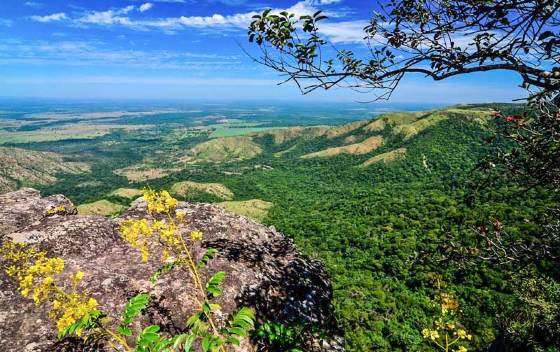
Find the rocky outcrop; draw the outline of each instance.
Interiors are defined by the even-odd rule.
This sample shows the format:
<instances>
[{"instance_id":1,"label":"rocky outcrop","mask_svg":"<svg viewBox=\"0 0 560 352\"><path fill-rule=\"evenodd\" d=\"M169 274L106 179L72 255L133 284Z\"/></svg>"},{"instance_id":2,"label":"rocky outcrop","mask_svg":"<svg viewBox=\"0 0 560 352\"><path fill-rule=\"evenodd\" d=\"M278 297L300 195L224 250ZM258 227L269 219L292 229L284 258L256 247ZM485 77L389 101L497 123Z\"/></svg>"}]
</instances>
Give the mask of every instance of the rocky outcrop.
<instances>
[{"instance_id":1,"label":"rocky outcrop","mask_svg":"<svg viewBox=\"0 0 560 352\"><path fill-rule=\"evenodd\" d=\"M64 196L58 195L42 198L37 190L29 188L23 188L18 191L0 195L0 239L4 236L19 229L22 229L47 217L49 213L62 206L67 214L76 214L77 211L73 204Z\"/></svg>"},{"instance_id":2,"label":"rocky outcrop","mask_svg":"<svg viewBox=\"0 0 560 352\"><path fill-rule=\"evenodd\" d=\"M149 218L143 200L138 200L120 218L110 219L104 217L75 215L75 209L69 200L61 196L41 198L38 191L25 189L0 196L0 235L5 240L29 243L53 256L64 257L67 270L73 271L78 268L86 273L85 285L88 292L99 301L101 310L115 317L119 316L127 299L140 292L148 292L151 296L151 305L141 317L141 325L157 324L170 333L181 333L186 319L195 307L189 295L194 289L183 271L175 270L161 277L154 286L148 279L161 265L155 256L145 264L141 262L139 254L119 238L118 225L125 218ZM247 218L231 214L218 207L206 204L180 203L178 208L186 212L187 225L182 225L181 231L188 232L198 230L204 232L204 241L194 251L201 255L207 246L218 249L219 255L211 261L204 276L223 269L227 274L220 301L223 319L243 305L253 307L260 321L270 320L287 324L298 323L313 324L337 335L331 308L332 293L329 280L321 264L301 255L290 240L272 228L268 228ZM3 351L40 351L81 350L75 341L56 341L55 330L45 311L17 293L15 285L1 270L0 275L0 343ZM340 350L340 339L317 340L310 337L306 350ZM242 343L239 351L256 351L256 345L248 340ZM64 204L65 212L49 212L45 210Z\"/></svg>"}]
</instances>

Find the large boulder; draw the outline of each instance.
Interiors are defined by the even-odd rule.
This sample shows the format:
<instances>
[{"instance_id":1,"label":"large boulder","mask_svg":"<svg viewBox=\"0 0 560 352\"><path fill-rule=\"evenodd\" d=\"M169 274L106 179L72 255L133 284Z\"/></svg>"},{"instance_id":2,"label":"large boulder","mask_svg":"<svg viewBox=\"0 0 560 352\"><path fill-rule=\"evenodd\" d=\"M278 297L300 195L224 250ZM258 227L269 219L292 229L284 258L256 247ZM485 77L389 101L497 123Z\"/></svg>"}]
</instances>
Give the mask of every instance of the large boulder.
<instances>
[{"instance_id":1,"label":"large boulder","mask_svg":"<svg viewBox=\"0 0 560 352\"><path fill-rule=\"evenodd\" d=\"M5 235L39 221L49 215L49 213L59 209L56 207L63 207L64 211L55 211L59 213L76 214L76 208L65 196L57 195L42 198L37 190L29 188L23 188L17 191L0 195L0 239Z\"/></svg>"},{"instance_id":2,"label":"large boulder","mask_svg":"<svg viewBox=\"0 0 560 352\"><path fill-rule=\"evenodd\" d=\"M179 333L196 306L191 297L195 289L184 271L174 270L160 278L155 285L148 279L161 265L158 252L146 263L141 263L140 254L121 239L118 230L119 223L129 218L149 218L144 200L138 200L120 218L110 219L104 217L75 215L75 209L70 201L62 196L42 198L36 190L26 189L0 196L0 234L7 240L26 243L45 251L51 256L64 257L67 271L82 270L86 274L85 289L99 302L101 310L113 317L119 317L127 300L141 291L151 295L151 304L136 324L144 326L156 323L169 333ZM220 253L202 273L206 276L221 270L227 273L222 295L219 299L222 309L218 318L222 324L228 316L243 306L253 307L260 321L270 320L288 324L299 322L315 324L336 335L335 325L331 307L332 292L329 280L321 264L300 254L291 241L272 228L268 228L247 218L231 214L220 208L207 204L180 203L177 209L186 212L186 223L181 225L180 231L187 233L196 229L204 233L204 241L193 250L199 256L208 247L216 248ZM19 351L92 350L78 346L76 341L57 341L54 324L48 319L46 311L18 293L15 284L2 270L0 276L0 343L3 351ZM338 337L320 341L310 337L308 350L340 350ZM239 351L253 351L257 348L251 340L242 341ZM64 212L47 212L47 210L64 204ZM103 350L102 346L93 349Z\"/></svg>"}]
</instances>

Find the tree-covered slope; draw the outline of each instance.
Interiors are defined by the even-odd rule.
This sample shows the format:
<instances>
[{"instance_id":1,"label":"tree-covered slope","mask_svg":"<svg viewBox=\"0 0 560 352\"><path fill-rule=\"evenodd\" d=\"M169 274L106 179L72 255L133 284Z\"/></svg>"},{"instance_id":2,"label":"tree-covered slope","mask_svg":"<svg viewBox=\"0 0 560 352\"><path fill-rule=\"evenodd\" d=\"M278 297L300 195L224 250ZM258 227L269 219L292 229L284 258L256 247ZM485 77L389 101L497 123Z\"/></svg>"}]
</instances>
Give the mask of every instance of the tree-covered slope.
<instances>
[{"instance_id":1,"label":"tree-covered slope","mask_svg":"<svg viewBox=\"0 0 560 352\"><path fill-rule=\"evenodd\" d=\"M485 246L480 230L497 223L514 238L529 239L538 237L538 223L557 202L556 195L538 188L523 189L508 180L496 179L488 187L488 177L476 167L492 152L493 123L487 106L475 108L458 108L414 114L389 114L373 121L357 123L351 127L338 128L339 133L329 135L325 128L253 134L248 138L263 151L250 159L192 164L180 171L148 183L153 188L169 189L177 182L219 183L231 190L237 202L259 199L273 204L263 221L292 237L304 252L323 261L332 277L335 309L349 351L424 351L433 349L420 331L434 323L439 314L432 300L443 290L457 296L461 310L460 322L474 337L470 344L472 349L481 350L501 343L506 328L514 326L524 302L517 289L528 283L522 278L510 274L528 270L558 277L554 264L544 261L536 261L527 266L515 268L515 264L500 265L480 259ZM363 154L342 153L321 158L300 158L304 155L362 142L375 136L383 137L383 144Z\"/></svg>"}]
</instances>

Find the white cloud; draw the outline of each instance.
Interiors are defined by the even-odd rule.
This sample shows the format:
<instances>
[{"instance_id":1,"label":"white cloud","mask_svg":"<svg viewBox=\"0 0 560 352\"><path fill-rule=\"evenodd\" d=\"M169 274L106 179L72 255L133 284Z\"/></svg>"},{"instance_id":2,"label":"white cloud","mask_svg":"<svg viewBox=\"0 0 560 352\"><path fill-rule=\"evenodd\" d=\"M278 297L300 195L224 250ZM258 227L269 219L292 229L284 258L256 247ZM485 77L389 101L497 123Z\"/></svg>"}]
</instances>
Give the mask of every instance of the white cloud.
<instances>
[{"instance_id":1,"label":"white cloud","mask_svg":"<svg viewBox=\"0 0 560 352\"><path fill-rule=\"evenodd\" d=\"M320 33L328 37L334 44L341 43L365 43L364 39L365 35L364 28L368 25L368 21L359 20L354 21L336 22L324 22L320 24L319 29Z\"/></svg>"},{"instance_id":2,"label":"white cloud","mask_svg":"<svg viewBox=\"0 0 560 352\"><path fill-rule=\"evenodd\" d=\"M153 6L153 4L151 3L146 3L142 4L139 8L139 11L142 12L144 12L150 10Z\"/></svg>"},{"instance_id":3,"label":"white cloud","mask_svg":"<svg viewBox=\"0 0 560 352\"><path fill-rule=\"evenodd\" d=\"M127 17L123 16L134 10L135 6L131 5L124 8L115 10L99 11L94 11L76 20L76 22L84 24L111 25L115 25L132 26L133 22Z\"/></svg>"},{"instance_id":4,"label":"white cloud","mask_svg":"<svg viewBox=\"0 0 560 352\"><path fill-rule=\"evenodd\" d=\"M17 40L0 40L0 64L41 65L84 66L142 68L159 70L164 69L171 69L183 71L193 71L223 69L227 71L233 71L241 68L242 56L230 55L232 56L189 52L185 51L172 51L154 50L148 51L138 50L106 49L106 43L87 41L52 41L24 42Z\"/></svg>"},{"instance_id":5,"label":"white cloud","mask_svg":"<svg viewBox=\"0 0 560 352\"><path fill-rule=\"evenodd\" d=\"M188 1L184 0L152 0L153 2L160 3L185 3Z\"/></svg>"},{"instance_id":6,"label":"white cloud","mask_svg":"<svg viewBox=\"0 0 560 352\"><path fill-rule=\"evenodd\" d=\"M329 5L336 4L342 2L342 0L309 0L310 3L318 5Z\"/></svg>"},{"instance_id":7,"label":"white cloud","mask_svg":"<svg viewBox=\"0 0 560 352\"><path fill-rule=\"evenodd\" d=\"M50 15L42 16L31 16L32 20L44 23L63 20L68 18L65 13L60 12L62 13L55 13Z\"/></svg>"},{"instance_id":8,"label":"white cloud","mask_svg":"<svg viewBox=\"0 0 560 352\"><path fill-rule=\"evenodd\" d=\"M9 27L11 27L13 25L13 21L9 19L4 19L0 18L0 26Z\"/></svg>"},{"instance_id":9,"label":"white cloud","mask_svg":"<svg viewBox=\"0 0 560 352\"><path fill-rule=\"evenodd\" d=\"M253 16L260 12L255 11L226 15L216 13L210 16L186 16L149 19L136 19L130 15L132 11L145 12L153 7L153 2L147 2L139 6L132 5L119 9L112 9L105 11L93 11L73 20L74 24L83 25L88 24L106 26L118 25L137 30L147 30L156 29L171 33L190 28L216 28L220 30L233 29L246 29L252 20ZM326 20L319 27L322 34L330 38L333 43L363 43L364 34L363 29L367 25L367 21L356 21L334 22ZM291 7L283 9L278 8L271 11L276 14L285 10L298 16L314 14L318 9L315 5L333 4L341 0L304 0L296 3ZM61 15L65 17L64 13L34 19L44 22L55 20L55 15ZM324 13L331 18L337 18L340 14L328 11ZM175 2L184 0L151 0L155 2Z\"/></svg>"},{"instance_id":10,"label":"white cloud","mask_svg":"<svg viewBox=\"0 0 560 352\"><path fill-rule=\"evenodd\" d=\"M31 1L28 1L24 2L24 5L30 7L35 8L39 8L43 7L43 4L38 2Z\"/></svg>"}]
</instances>

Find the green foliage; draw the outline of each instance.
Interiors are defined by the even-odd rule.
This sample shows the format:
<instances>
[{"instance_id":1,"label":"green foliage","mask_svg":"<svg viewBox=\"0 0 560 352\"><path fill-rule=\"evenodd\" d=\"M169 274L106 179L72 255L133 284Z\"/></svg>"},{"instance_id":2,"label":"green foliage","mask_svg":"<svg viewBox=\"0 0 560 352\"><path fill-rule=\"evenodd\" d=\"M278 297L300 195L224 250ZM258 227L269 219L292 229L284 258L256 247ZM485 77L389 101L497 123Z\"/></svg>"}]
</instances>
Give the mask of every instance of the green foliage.
<instances>
[{"instance_id":1,"label":"green foliage","mask_svg":"<svg viewBox=\"0 0 560 352\"><path fill-rule=\"evenodd\" d=\"M503 323L507 326L506 331L511 350L520 350L528 348L532 351L542 352L549 351L560 351L560 284L551 278L526 272L522 272L515 276L515 281L519 283L513 290L517 300L513 314L505 316Z\"/></svg>"},{"instance_id":2,"label":"green foliage","mask_svg":"<svg viewBox=\"0 0 560 352\"><path fill-rule=\"evenodd\" d=\"M130 326L136 317L138 317L144 309L148 306L150 298L148 294L142 293L133 297L129 300L125 306L122 319L122 322L117 331L126 336L130 336L133 332Z\"/></svg>"},{"instance_id":3,"label":"green foliage","mask_svg":"<svg viewBox=\"0 0 560 352\"><path fill-rule=\"evenodd\" d=\"M216 249L212 248L208 248L200 260L197 264L197 268L201 269L202 268L206 267L206 266L210 260L214 258L214 257L218 252Z\"/></svg>"},{"instance_id":4,"label":"green foliage","mask_svg":"<svg viewBox=\"0 0 560 352\"><path fill-rule=\"evenodd\" d=\"M172 261L174 262L163 264L150 278L150 283L155 284L158 279L163 275L169 272L179 265L176 261Z\"/></svg>"},{"instance_id":5,"label":"green foliage","mask_svg":"<svg viewBox=\"0 0 560 352\"><path fill-rule=\"evenodd\" d=\"M254 333L255 338L258 340L259 344L263 346L266 350L282 352L303 352L302 346L304 342L300 331L296 331L295 327L288 327L279 323L267 321L257 327Z\"/></svg>"},{"instance_id":6,"label":"green foliage","mask_svg":"<svg viewBox=\"0 0 560 352\"><path fill-rule=\"evenodd\" d=\"M253 329L254 325L255 316L253 311L247 307L243 307L236 313L230 323L230 326L226 329L230 337L236 336L241 337L247 336L248 332Z\"/></svg>"},{"instance_id":7,"label":"green foliage","mask_svg":"<svg viewBox=\"0 0 560 352\"><path fill-rule=\"evenodd\" d=\"M332 280L336 318L343 329L347 351L415 351L430 350L430 344L422 337L421 330L435 320L431 301L435 294L434 284L438 279L447 282L450 290L456 294L462 310L461 322L476 338L472 343L474 350L484 350L504 336L511 336L520 352L532 349L527 343L536 336L552 336L555 344L558 340L552 321L554 316L533 303L529 304L521 297L535 297L553 307L559 270L554 260L540 259L522 263L550 284L537 284L535 290L521 283L529 279L512 276L522 265L514 263L501 264L481 260L480 253L487 249L477 229L499 220L513 242L539 243L541 222L551 217L550 210L558 205L558 194L542 186L526 189L506 178L489 181L475 169L492 150L486 142L494 136L492 122L478 123L462 113L429 126L407 139L394 135L389 123L379 131L386 141L382 147L367 155L342 155L326 159L301 160L298 156L339 145L347 135L330 140L326 138L300 138L276 145L269 136L256 139L264 153L251 161L241 161L234 164L203 164L151 182L153 187L168 188L176 182L187 180L222 183L234 192L236 200L261 199L275 204L263 221L292 237L300 249L324 262ZM199 338L210 328L203 312L199 312L188 321L186 335L173 341L184 344ZM389 163L375 163L366 168L357 167L370 158L406 147L406 157ZM118 186L112 184L109 190L89 189L83 192L92 199L98 199ZM209 249L196 265L202 269L217 253ZM57 191L69 192L71 197L81 197L80 190L60 185ZM114 174L94 170L103 182L112 183ZM116 150L123 163L135 160L134 152L128 156ZM365 139L373 134L362 129L350 133ZM516 114L517 106L495 106L510 114ZM255 170L255 164L270 165L271 170ZM290 152L277 158L272 154L294 147ZM212 302L207 302L205 309L212 312ZM68 182L73 184L78 176L73 175ZM488 106L473 106L478 111Z\"/></svg>"},{"instance_id":8,"label":"green foliage","mask_svg":"<svg viewBox=\"0 0 560 352\"><path fill-rule=\"evenodd\" d=\"M165 351L168 347L172 345L172 340L165 338L159 334L160 327L156 325L152 325L143 329L143 330L139 335L137 339L136 344L135 352L156 352Z\"/></svg>"},{"instance_id":9,"label":"green foliage","mask_svg":"<svg viewBox=\"0 0 560 352\"><path fill-rule=\"evenodd\" d=\"M224 279L225 279L226 273L222 271L216 273L207 281L206 285L206 289L212 298L215 298L221 295L222 292L221 287L222 284Z\"/></svg>"},{"instance_id":10,"label":"green foliage","mask_svg":"<svg viewBox=\"0 0 560 352\"><path fill-rule=\"evenodd\" d=\"M97 329L102 326L100 321L105 315L99 311L95 311L88 314L77 321L58 334L58 340L68 336L76 335L80 336L83 331L91 331Z\"/></svg>"}]
</instances>

